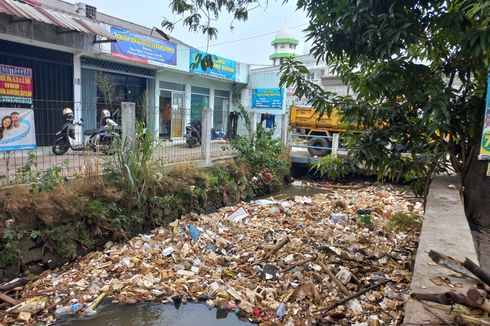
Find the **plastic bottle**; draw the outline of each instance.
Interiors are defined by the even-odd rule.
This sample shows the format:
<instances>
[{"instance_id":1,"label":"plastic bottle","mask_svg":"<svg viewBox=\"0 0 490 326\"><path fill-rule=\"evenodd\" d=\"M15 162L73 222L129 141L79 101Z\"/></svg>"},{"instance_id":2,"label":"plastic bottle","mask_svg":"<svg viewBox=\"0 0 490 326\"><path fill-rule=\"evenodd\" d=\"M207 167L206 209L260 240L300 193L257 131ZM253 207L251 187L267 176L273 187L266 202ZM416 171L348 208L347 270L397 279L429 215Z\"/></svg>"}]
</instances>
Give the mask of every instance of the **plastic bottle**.
<instances>
[{"instance_id":1,"label":"plastic bottle","mask_svg":"<svg viewBox=\"0 0 490 326\"><path fill-rule=\"evenodd\" d=\"M283 301L278 307L276 310L275 317L278 319L282 318L284 315L286 311L286 305Z\"/></svg>"},{"instance_id":2,"label":"plastic bottle","mask_svg":"<svg viewBox=\"0 0 490 326\"><path fill-rule=\"evenodd\" d=\"M66 306L56 309L55 314L57 317L64 316L66 315L75 313L79 311L79 310L83 308L83 305L79 303L75 303L69 306Z\"/></svg>"}]
</instances>

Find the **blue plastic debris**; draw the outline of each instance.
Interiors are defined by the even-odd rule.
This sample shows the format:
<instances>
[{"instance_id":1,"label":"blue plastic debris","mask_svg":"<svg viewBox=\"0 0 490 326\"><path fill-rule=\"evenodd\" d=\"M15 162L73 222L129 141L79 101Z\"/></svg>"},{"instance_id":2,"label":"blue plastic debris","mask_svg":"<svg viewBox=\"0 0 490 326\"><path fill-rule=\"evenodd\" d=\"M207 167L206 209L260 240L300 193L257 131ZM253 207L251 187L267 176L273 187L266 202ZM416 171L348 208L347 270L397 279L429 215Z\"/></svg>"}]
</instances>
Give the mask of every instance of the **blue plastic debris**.
<instances>
[{"instance_id":1,"label":"blue plastic debris","mask_svg":"<svg viewBox=\"0 0 490 326\"><path fill-rule=\"evenodd\" d=\"M188 227L189 233L191 238L193 242L197 242L199 238L200 233L201 233L193 224L189 224Z\"/></svg>"}]
</instances>

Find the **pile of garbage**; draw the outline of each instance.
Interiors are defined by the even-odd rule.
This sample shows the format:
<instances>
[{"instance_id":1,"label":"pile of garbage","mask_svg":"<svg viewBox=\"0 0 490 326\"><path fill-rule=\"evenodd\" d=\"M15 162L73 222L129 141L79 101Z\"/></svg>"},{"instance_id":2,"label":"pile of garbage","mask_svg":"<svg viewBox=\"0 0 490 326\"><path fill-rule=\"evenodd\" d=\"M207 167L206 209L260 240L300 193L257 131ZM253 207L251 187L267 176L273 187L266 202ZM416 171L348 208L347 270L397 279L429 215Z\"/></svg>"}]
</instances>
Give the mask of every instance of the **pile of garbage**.
<instances>
[{"instance_id":1,"label":"pile of garbage","mask_svg":"<svg viewBox=\"0 0 490 326\"><path fill-rule=\"evenodd\" d=\"M94 314L97 303L106 295L113 302L131 304L144 301L172 302L178 304L198 300L210 306L235 312L256 323L293 325L320 322L327 324L386 325L403 321L403 305L409 294L413 262L417 247L419 232L417 228L401 230L389 227L391 214L400 213L414 216L421 214L422 204L407 196L397 187L370 184L350 189L329 189L312 197L294 197L282 201L262 200L222 209L215 213L204 215L190 214L168 225L120 244L107 243L104 250L94 252L56 270L46 271L19 291L19 304L0 312L1 324L18 323L53 322L56 318L69 314Z\"/></svg>"}]
</instances>

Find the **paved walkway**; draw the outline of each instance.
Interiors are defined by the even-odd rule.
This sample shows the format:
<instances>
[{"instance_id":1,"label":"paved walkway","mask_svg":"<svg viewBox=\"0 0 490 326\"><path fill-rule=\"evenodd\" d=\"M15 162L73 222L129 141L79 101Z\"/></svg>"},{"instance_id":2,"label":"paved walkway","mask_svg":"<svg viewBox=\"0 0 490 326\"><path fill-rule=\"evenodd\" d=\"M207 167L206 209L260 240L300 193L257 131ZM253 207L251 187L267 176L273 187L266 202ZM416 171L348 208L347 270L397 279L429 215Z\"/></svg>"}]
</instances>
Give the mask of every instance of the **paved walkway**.
<instances>
[{"instance_id":1,"label":"paved walkway","mask_svg":"<svg viewBox=\"0 0 490 326\"><path fill-rule=\"evenodd\" d=\"M464 294L470 284L462 278L455 277L455 273L438 265L434 265L428 254L431 249L462 261L467 257L478 263L477 255L471 232L464 213L458 190L448 188L448 184L457 184L457 177L447 176L441 176L435 178L431 186L418 249L411 288L411 292L428 293L440 293L453 290ZM433 315L425 310L421 303L410 299L406 305L405 318L404 323L408 325L433 324ZM451 288L446 285L437 287L430 279L439 276L446 277L455 282L462 283L465 288Z\"/></svg>"}]
</instances>

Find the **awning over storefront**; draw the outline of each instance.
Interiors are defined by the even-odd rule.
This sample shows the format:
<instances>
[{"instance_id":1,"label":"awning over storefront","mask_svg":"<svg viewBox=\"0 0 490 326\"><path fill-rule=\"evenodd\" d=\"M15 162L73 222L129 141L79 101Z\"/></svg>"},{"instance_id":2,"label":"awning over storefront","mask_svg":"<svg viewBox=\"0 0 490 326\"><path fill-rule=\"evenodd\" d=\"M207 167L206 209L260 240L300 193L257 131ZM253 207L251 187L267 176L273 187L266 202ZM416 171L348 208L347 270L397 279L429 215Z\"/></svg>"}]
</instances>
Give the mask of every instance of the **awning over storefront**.
<instances>
[{"instance_id":1,"label":"awning over storefront","mask_svg":"<svg viewBox=\"0 0 490 326\"><path fill-rule=\"evenodd\" d=\"M0 0L0 13L1 13L23 19L31 20L53 25L66 30L86 33L102 37L110 41L114 41L116 40L113 34L108 31L100 24L94 20L80 16L78 17L70 15L66 13L45 8L40 4L34 1L29 1L26 3L14 0Z\"/></svg>"}]
</instances>

